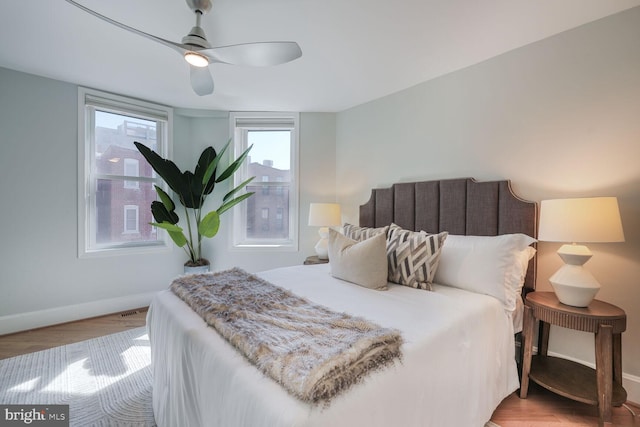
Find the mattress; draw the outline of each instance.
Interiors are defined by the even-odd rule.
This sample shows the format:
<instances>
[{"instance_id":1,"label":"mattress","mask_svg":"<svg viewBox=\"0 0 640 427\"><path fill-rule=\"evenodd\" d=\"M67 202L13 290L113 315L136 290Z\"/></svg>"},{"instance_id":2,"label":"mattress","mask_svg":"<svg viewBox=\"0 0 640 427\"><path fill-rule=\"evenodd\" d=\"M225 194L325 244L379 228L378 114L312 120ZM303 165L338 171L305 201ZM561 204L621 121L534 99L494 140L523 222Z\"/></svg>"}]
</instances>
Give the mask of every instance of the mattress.
<instances>
[{"instance_id":1,"label":"mattress","mask_svg":"<svg viewBox=\"0 0 640 427\"><path fill-rule=\"evenodd\" d=\"M153 377L153 408L158 426L252 426L385 426L483 426L503 399L518 388L519 384L514 354L514 326L512 317L495 298L455 288L435 284L433 293L390 283L387 291L370 290L332 277L328 264L275 268L257 275L268 281L333 310L361 316L382 326L399 329L404 339L401 362L372 374L325 405L306 404L289 395L281 386L261 373L182 301L169 291L158 293L150 306L147 323L151 345Z\"/></svg>"}]
</instances>

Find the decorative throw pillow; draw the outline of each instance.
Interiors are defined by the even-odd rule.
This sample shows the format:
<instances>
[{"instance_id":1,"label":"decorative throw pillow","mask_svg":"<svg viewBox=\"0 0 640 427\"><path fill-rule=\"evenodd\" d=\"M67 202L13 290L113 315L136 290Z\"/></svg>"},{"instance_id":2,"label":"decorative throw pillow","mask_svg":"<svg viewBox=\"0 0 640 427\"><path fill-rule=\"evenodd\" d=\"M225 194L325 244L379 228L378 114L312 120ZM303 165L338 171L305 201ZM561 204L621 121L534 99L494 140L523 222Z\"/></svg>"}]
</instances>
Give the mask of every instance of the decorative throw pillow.
<instances>
[{"instance_id":1,"label":"decorative throw pillow","mask_svg":"<svg viewBox=\"0 0 640 427\"><path fill-rule=\"evenodd\" d=\"M440 263L434 279L436 283L468 290L474 292L493 296L500 300L508 311L513 311L516 307L516 302L521 292L529 261L535 255L535 248L528 246L537 240L524 234L508 234L496 236L471 236L449 235L442 251Z\"/></svg>"},{"instance_id":2,"label":"decorative throw pillow","mask_svg":"<svg viewBox=\"0 0 640 427\"><path fill-rule=\"evenodd\" d=\"M368 227L362 227L346 223L343 225L344 235L349 238L356 241L362 241L375 236L379 234L384 234L386 235L389 227L388 226L376 228Z\"/></svg>"},{"instance_id":3,"label":"decorative throw pillow","mask_svg":"<svg viewBox=\"0 0 640 427\"><path fill-rule=\"evenodd\" d=\"M387 239L388 281L425 290L432 290L432 282L439 263L440 253L448 234L446 231L438 234L429 234L423 231L415 232L403 229L395 224L391 224Z\"/></svg>"},{"instance_id":4,"label":"decorative throw pillow","mask_svg":"<svg viewBox=\"0 0 640 427\"><path fill-rule=\"evenodd\" d=\"M386 235L380 233L371 238L358 242L343 235L330 228L329 232L328 255L332 276L372 289L381 290L387 290L387 285Z\"/></svg>"}]
</instances>

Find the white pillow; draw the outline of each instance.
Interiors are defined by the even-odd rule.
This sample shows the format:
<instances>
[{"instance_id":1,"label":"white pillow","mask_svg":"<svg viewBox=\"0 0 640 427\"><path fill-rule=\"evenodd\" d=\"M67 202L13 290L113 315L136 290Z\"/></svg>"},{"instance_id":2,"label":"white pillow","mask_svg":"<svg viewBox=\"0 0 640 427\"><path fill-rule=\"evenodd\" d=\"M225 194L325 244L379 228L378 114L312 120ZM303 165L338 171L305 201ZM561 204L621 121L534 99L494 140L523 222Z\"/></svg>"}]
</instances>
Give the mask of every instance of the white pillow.
<instances>
[{"instance_id":1,"label":"white pillow","mask_svg":"<svg viewBox=\"0 0 640 427\"><path fill-rule=\"evenodd\" d=\"M505 308L510 311L515 310L517 298L519 298L526 274L528 263L535 253L535 249L529 246L537 240L524 234L507 234L498 236L471 236L449 235L444 243L440 257L440 263L435 275L434 282L440 284L464 289L478 293L494 296L502 302Z\"/></svg>"},{"instance_id":2,"label":"white pillow","mask_svg":"<svg viewBox=\"0 0 640 427\"><path fill-rule=\"evenodd\" d=\"M330 228L329 232L328 255L332 276L365 287L378 290L387 290L387 283L386 233L380 233L368 239L358 242L349 238Z\"/></svg>"},{"instance_id":3,"label":"white pillow","mask_svg":"<svg viewBox=\"0 0 640 427\"><path fill-rule=\"evenodd\" d=\"M535 256L536 249L528 245L523 251L517 251L516 258L516 262L506 280L506 294L507 307L514 307L513 309L509 309L509 311L515 310L519 299L522 300L522 290L526 276L530 260Z\"/></svg>"}]
</instances>

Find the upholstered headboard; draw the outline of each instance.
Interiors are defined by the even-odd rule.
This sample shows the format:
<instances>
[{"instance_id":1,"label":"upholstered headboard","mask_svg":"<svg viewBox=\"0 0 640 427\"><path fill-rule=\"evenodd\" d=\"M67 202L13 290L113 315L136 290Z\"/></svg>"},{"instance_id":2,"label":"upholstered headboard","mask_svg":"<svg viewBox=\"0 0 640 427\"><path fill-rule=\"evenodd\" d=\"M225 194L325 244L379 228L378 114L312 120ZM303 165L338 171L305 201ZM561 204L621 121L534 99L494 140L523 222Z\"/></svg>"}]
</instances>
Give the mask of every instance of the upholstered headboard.
<instances>
[{"instance_id":1,"label":"upholstered headboard","mask_svg":"<svg viewBox=\"0 0 640 427\"><path fill-rule=\"evenodd\" d=\"M481 182L477 182L471 178L454 179L395 184L390 188L374 189L368 202L360 207L360 226L379 227L395 223L403 228L416 231L423 230L430 233L447 231L451 234L464 235L497 235L515 233L523 233L537 238L537 203L523 200L514 195L508 180ZM530 262L525 282L525 292L535 290L536 264L536 256Z\"/></svg>"}]
</instances>

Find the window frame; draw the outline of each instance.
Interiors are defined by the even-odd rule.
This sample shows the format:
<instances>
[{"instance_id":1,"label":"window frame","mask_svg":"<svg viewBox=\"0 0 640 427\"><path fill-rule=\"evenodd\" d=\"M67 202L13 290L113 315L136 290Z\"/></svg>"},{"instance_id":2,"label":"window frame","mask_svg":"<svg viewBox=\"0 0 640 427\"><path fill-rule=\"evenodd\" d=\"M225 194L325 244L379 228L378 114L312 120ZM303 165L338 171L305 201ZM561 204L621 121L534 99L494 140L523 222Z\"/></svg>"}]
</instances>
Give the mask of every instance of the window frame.
<instances>
[{"instance_id":1,"label":"window frame","mask_svg":"<svg viewBox=\"0 0 640 427\"><path fill-rule=\"evenodd\" d=\"M297 252L299 245L298 227L299 221L299 121L299 113L293 112L231 112L229 116L229 123L233 149L233 154L236 158L248 147L247 138L248 131L263 131L286 130L291 132L290 149L289 215L289 227L287 239L270 238L266 239L254 239L246 237L247 211L247 203L242 203L232 209L229 242L229 249L233 251L278 251ZM234 176L234 186L238 185L249 177L249 163L247 160ZM261 177L256 176L254 181L269 188L278 186L283 187L283 181L263 183ZM269 195L277 193L269 191Z\"/></svg>"},{"instance_id":2,"label":"window frame","mask_svg":"<svg viewBox=\"0 0 640 427\"><path fill-rule=\"evenodd\" d=\"M95 110L109 112L156 121L161 125L160 136L165 144L158 140L158 149L160 155L166 158L172 158L173 109L165 106L83 87L78 87L78 254L78 258L113 255L126 255L138 253L149 253L168 252L173 249L170 238L164 230L158 230L157 240L150 242L124 242L101 245L95 244L95 210L97 182L104 175L96 173L95 150ZM151 182L167 190L166 183L154 173L151 177L128 177L135 182ZM118 231L123 232L126 224ZM122 234L131 234L130 231ZM127 180L123 180L123 185Z\"/></svg>"}]
</instances>

